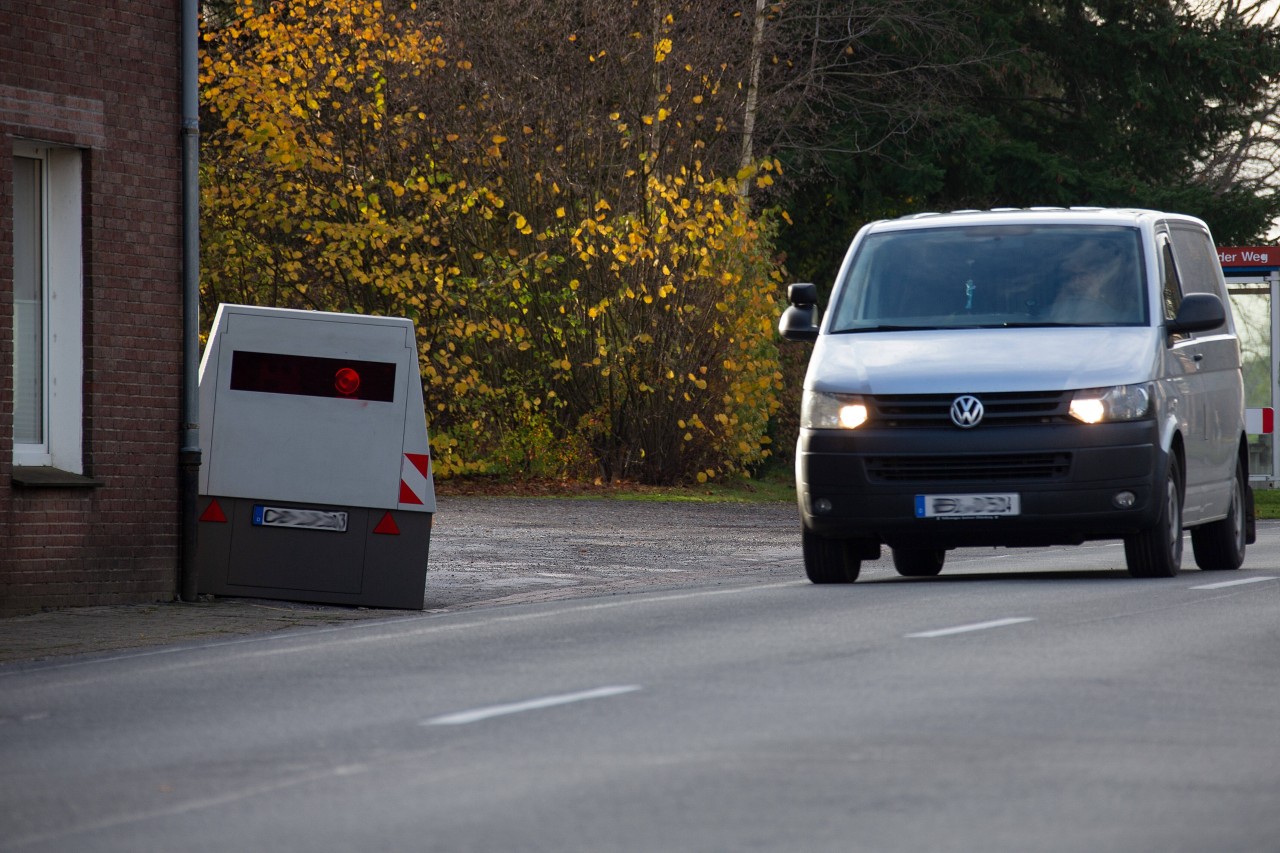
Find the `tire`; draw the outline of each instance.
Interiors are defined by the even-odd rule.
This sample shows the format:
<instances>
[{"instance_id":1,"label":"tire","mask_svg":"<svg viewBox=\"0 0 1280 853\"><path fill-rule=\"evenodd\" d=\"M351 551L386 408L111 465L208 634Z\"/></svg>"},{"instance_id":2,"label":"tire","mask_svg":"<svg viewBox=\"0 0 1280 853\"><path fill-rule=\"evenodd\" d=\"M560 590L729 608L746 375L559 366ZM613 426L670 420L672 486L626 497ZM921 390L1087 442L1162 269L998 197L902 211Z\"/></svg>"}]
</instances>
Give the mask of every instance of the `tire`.
<instances>
[{"instance_id":1,"label":"tire","mask_svg":"<svg viewBox=\"0 0 1280 853\"><path fill-rule=\"evenodd\" d=\"M1134 577L1147 578L1172 578L1180 572L1183 545L1182 526L1182 503L1183 499L1181 467L1176 455L1171 452L1165 482L1165 498L1158 521L1151 527L1125 538L1124 543L1126 561L1129 573Z\"/></svg>"},{"instance_id":2,"label":"tire","mask_svg":"<svg viewBox=\"0 0 1280 853\"><path fill-rule=\"evenodd\" d=\"M860 572L861 560L854 555L854 544L843 540L827 539L802 528L802 548L806 575L813 584L829 584L852 583L856 580Z\"/></svg>"},{"instance_id":3,"label":"tire","mask_svg":"<svg viewBox=\"0 0 1280 853\"><path fill-rule=\"evenodd\" d=\"M1206 524L1192 529L1191 537L1195 561L1200 570L1209 571L1236 570L1243 564L1247 539L1246 497L1248 486L1243 465L1237 463L1233 492L1227 517L1219 521Z\"/></svg>"},{"instance_id":4,"label":"tire","mask_svg":"<svg viewBox=\"0 0 1280 853\"><path fill-rule=\"evenodd\" d=\"M900 575L907 577L930 577L937 576L942 570L945 560L946 553L944 549L939 549L919 547L896 547L891 550L895 568Z\"/></svg>"}]
</instances>

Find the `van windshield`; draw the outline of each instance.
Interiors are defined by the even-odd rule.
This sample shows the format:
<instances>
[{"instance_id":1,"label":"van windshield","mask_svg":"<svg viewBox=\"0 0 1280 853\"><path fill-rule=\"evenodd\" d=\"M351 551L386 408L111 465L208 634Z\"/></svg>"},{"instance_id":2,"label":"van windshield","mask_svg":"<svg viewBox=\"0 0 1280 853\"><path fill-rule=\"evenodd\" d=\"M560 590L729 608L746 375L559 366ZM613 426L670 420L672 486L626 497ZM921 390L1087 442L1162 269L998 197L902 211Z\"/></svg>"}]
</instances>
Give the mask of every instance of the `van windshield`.
<instances>
[{"instance_id":1,"label":"van windshield","mask_svg":"<svg viewBox=\"0 0 1280 853\"><path fill-rule=\"evenodd\" d=\"M1049 224L946 227L875 233L865 237L843 281L839 283L831 330L838 333L933 328L1147 325L1149 312L1142 277L1143 263L1139 231L1132 227Z\"/></svg>"}]
</instances>

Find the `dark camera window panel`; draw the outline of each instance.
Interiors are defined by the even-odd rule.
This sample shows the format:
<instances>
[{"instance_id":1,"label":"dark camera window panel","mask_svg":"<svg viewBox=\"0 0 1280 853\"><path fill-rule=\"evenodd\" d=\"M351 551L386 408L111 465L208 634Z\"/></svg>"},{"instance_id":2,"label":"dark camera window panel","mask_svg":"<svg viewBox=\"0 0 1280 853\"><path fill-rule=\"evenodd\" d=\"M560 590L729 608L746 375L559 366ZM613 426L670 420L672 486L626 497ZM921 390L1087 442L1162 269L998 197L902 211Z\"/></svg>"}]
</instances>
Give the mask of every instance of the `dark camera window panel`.
<instances>
[{"instance_id":1,"label":"dark camera window panel","mask_svg":"<svg viewBox=\"0 0 1280 853\"><path fill-rule=\"evenodd\" d=\"M242 351L235 351L233 355L230 388L234 390L383 402L393 402L396 382L396 364L390 363Z\"/></svg>"}]
</instances>

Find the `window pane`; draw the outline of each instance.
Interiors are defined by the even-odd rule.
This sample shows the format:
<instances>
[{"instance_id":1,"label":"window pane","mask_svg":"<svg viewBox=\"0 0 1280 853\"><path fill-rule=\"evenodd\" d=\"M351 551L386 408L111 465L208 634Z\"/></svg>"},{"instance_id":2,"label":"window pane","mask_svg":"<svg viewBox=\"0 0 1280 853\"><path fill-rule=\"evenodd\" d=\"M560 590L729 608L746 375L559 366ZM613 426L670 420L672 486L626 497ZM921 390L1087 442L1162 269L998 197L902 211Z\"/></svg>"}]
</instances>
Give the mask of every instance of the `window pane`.
<instances>
[{"instance_id":1,"label":"window pane","mask_svg":"<svg viewBox=\"0 0 1280 853\"><path fill-rule=\"evenodd\" d=\"M1164 279L1163 290L1164 311L1166 320L1172 320L1176 315L1182 301L1182 292L1178 272L1170 246L1165 243L1162 253L1162 262Z\"/></svg>"},{"instance_id":2,"label":"window pane","mask_svg":"<svg viewBox=\"0 0 1280 853\"><path fill-rule=\"evenodd\" d=\"M388 402L394 402L396 364L390 363L242 351L236 351L233 355L230 389L258 392Z\"/></svg>"},{"instance_id":3,"label":"window pane","mask_svg":"<svg viewBox=\"0 0 1280 853\"><path fill-rule=\"evenodd\" d=\"M1010 225L907 229L870 234L861 244L840 290L831 330L845 332L882 328L966 328L1048 323L1076 325L1145 325L1147 310L1140 237L1136 229L1114 226L1086 226L1059 224Z\"/></svg>"},{"instance_id":4,"label":"window pane","mask_svg":"<svg viewBox=\"0 0 1280 853\"><path fill-rule=\"evenodd\" d=\"M15 357L14 442L21 444L44 444L44 371L43 250L41 177L42 160L16 156L14 167L14 320Z\"/></svg>"},{"instance_id":5,"label":"window pane","mask_svg":"<svg viewBox=\"0 0 1280 853\"><path fill-rule=\"evenodd\" d=\"M1221 271L1216 251L1206 234L1202 231L1176 227L1172 227L1170 235L1185 293L1217 293L1217 278Z\"/></svg>"},{"instance_id":6,"label":"window pane","mask_svg":"<svg viewBox=\"0 0 1280 853\"><path fill-rule=\"evenodd\" d=\"M1240 344L1244 371L1245 405L1251 408L1271 407L1273 403L1272 390L1275 385L1272 379L1271 302L1269 289L1265 281L1243 283L1235 279L1230 298ZM1272 445L1273 435L1248 435L1249 463L1249 474L1274 476Z\"/></svg>"}]
</instances>

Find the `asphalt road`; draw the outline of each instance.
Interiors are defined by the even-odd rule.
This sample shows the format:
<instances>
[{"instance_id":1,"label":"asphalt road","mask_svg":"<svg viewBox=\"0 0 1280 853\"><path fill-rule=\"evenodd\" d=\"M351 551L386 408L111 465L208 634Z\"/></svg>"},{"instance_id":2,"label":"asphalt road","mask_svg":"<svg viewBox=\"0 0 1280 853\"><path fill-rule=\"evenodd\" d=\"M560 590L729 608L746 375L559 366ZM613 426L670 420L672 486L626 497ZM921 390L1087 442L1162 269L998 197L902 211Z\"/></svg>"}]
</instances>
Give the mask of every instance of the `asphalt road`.
<instances>
[{"instance_id":1,"label":"asphalt road","mask_svg":"<svg viewBox=\"0 0 1280 853\"><path fill-rule=\"evenodd\" d=\"M1243 571L1141 581L1127 578L1118 544L1046 551L956 551L938 579L899 579L883 559L851 587L813 587L795 575L723 572L703 585L457 611L412 620L380 621L0 671L0 851L748 851L1277 851L1280 841L1280 525L1264 523Z\"/></svg>"}]
</instances>

